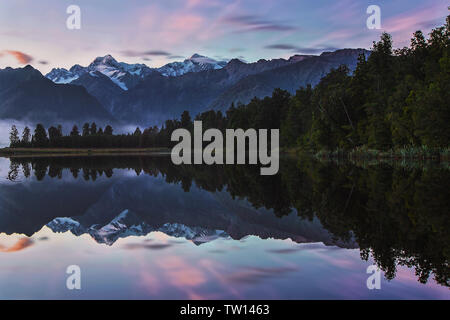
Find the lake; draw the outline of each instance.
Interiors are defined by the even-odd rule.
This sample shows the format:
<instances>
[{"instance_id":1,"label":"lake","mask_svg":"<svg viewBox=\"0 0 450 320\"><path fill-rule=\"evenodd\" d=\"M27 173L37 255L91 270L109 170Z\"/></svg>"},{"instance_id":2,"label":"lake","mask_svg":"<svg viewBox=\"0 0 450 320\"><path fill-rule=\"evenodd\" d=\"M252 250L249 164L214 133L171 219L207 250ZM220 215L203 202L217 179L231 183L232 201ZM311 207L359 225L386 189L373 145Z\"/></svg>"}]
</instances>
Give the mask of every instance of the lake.
<instances>
[{"instance_id":1,"label":"lake","mask_svg":"<svg viewBox=\"0 0 450 320\"><path fill-rule=\"evenodd\" d=\"M446 163L373 163L323 162L308 158L281 158L279 174L261 177L258 166L233 166L173 165L168 155L147 156L37 157L0 158L0 299L450 299L449 284L450 229L449 206L450 169ZM68 266L79 266L81 273L81 290L69 290L66 285ZM366 271L373 265L380 270L379 288L368 289L368 278L379 274Z\"/></svg>"}]
</instances>

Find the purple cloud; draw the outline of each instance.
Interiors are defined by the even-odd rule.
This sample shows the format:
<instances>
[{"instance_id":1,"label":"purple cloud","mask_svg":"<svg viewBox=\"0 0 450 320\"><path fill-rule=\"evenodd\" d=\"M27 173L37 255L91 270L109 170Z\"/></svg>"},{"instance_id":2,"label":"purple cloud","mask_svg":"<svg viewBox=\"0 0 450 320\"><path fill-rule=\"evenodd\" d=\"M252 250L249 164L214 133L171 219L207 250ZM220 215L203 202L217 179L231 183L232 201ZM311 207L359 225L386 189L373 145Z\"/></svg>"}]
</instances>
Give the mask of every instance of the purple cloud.
<instances>
[{"instance_id":1,"label":"purple cloud","mask_svg":"<svg viewBox=\"0 0 450 320\"><path fill-rule=\"evenodd\" d=\"M301 47L288 44L271 44L273 45L268 45L263 48L269 49L280 50L284 50L298 53L311 54L317 54L326 51L333 51L337 50L337 48L329 46L306 47Z\"/></svg>"},{"instance_id":2,"label":"purple cloud","mask_svg":"<svg viewBox=\"0 0 450 320\"><path fill-rule=\"evenodd\" d=\"M237 15L233 16L229 16L222 19L223 23L236 26L240 28L239 32L256 31L291 31L296 30L299 28L289 25L273 21L262 19L260 17L253 15Z\"/></svg>"},{"instance_id":3,"label":"purple cloud","mask_svg":"<svg viewBox=\"0 0 450 320\"><path fill-rule=\"evenodd\" d=\"M161 50L153 50L143 51L129 50L125 50L120 52L122 55L130 57L134 57L157 56L171 56L171 53Z\"/></svg>"}]
</instances>

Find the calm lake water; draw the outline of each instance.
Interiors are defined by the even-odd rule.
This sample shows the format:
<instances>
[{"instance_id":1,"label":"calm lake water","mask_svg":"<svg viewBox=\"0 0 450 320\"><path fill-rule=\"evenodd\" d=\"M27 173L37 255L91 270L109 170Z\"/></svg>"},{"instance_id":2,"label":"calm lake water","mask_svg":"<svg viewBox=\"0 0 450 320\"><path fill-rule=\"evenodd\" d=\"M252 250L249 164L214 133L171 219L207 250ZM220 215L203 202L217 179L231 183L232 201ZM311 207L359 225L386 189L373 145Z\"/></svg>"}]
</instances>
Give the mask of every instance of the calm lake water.
<instances>
[{"instance_id":1,"label":"calm lake water","mask_svg":"<svg viewBox=\"0 0 450 320\"><path fill-rule=\"evenodd\" d=\"M444 165L322 163L309 159L282 159L277 176L260 176L257 166L174 166L167 155L143 157L120 157L0 158L0 299L7 299L250 299L450 299L449 282L450 235L449 195L450 169ZM81 290L68 290L66 268L75 264L81 268ZM380 289L369 290L367 268L373 264L381 269Z\"/></svg>"}]
</instances>

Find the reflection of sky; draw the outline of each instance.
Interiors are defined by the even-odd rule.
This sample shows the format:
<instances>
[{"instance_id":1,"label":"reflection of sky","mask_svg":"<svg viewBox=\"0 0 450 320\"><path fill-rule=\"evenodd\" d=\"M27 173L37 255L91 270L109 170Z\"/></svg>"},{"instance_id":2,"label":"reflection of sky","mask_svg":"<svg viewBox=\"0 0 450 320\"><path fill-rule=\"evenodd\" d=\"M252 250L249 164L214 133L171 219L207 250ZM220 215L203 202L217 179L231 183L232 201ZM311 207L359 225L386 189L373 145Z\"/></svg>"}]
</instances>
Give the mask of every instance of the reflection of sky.
<instances>
[{"instance_id":1,"label":"reflection of sky","mask_svg":"<svg viewBox=\"0 0 450 320\"><path fill-rule=\"evenodd\" d=\"M75 3L81 7L81 30L67 30L66 25L66 9L72 1L50 0L30 1L0 1L0 8L0 67L22 65L28 63L46 73L53 67L69 67L75 64L87 65L97 56L103 56L108 53L125 62L143 62L154 67L190 56L196 52L219 59L237 57L250 61L266 58L288 57L296 53L315 54L334 48L356 47L369 48L379 37L381 30L369 30L366 26L366 8L374 3L381 7L382 28L393 35L395 46L400 47L408 44L413 32L421 28L426 35L434 26L445 24L448 2L440 0L377 1L359 0L317 0L313 1L285 0L134 0L127 1L115 0L79 0Z\"/></svg>"},{"instance_id":2,"label":"reflection of sky","mask_svg":"<svg viewBox=\"0 0 450 320\"><path fill-rule=\"evenodd\" d=\"M74 298L187 299L219 299L223 298L240 299L293 299L316 298L358 299L399 298L405 299L420 298L428 299L433 298L450 299L449 290L436 284L431 278L427 285L419 284L412 270L400 266L396 279L389 282L382 280L380 290L367 290L366 285L366 269L370 262L361 261L358 250L327 247L321 244L296 244L289 240L262 240L253 236L240 240L221 239L197 246L189 241L173 238L157 231L144 237L131 237L120 239L110 247L98 244L87 235L76 237L69 233L55 234L46 227L28 239L18 235L0 235L0 299L33 298L44 299L55 298L70 299ZM69 291L65 286L67 265L80 265L82 276L82 290Z\"/></svg>"}]
</instances>

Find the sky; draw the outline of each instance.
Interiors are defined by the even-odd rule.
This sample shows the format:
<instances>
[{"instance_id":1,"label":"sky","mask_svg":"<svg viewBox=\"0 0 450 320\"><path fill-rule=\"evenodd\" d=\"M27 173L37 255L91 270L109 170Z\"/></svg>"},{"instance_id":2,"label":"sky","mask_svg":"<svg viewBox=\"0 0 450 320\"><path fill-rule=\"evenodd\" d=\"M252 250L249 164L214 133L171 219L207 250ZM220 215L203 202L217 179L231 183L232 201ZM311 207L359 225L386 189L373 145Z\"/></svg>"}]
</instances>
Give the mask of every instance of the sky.
<instances>
[{"instance_id":1,"label":"sky","mask_svg":"<svg viewBox=\"0 0 450 320\"><path fill-rule=\"evenodd\" d=\"M245 0L43 0L0 0L0 68L19 67L30 64L45 74L55 67L70 68L73 64L87 65L97 57L110 54L119 61L131 63L144 63L152 67L158 67L172 61L181 61L195 53L205 55L218 60L236 58L249 62L261 59L287 58L295 54L315 54L342 48L363 48L370 49L374 40L378 40L382 31L389 32L393 37L395 47L407 46L413 32L420 29L427 35L433 27L443 25L449 12L447 0ZM381 10L381 29L368 29L366 22L369 16L366 12L369 5L378 5ZM81 11L81 29L67 29L66 22L70 15L66 11L69 5L78 5Z\"/></svg>"}]
</instances>

